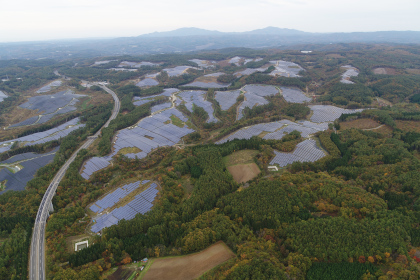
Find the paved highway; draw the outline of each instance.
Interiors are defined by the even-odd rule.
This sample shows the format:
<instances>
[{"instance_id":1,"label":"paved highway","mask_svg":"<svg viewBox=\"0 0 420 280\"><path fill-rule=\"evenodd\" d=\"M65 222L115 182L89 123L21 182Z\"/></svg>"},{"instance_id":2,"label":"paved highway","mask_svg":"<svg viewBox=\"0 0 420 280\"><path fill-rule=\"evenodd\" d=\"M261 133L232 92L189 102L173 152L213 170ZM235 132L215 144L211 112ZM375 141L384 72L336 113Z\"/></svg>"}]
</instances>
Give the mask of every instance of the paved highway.
<instances>
[{"instance_id":1,"label":"paved highway","mask_svg":"<svg viewBox=\"0 0 420 280\"><path fill-rule=\"evenodd\" d=\"M30 271L29 278L35 280L42 280L46 279L45 262L45 229L46 221L49 215L49 209L58 186L65 174L69 166L74 160L81 149L85 149L91 145L100 134L101 130L100 130L93 136L88 138L82 146L75 152L73 154L60 169L55 176L49 186L44 195L37 213L32 236L30 252L29 273ZM106 87L104 83L93 83L99 86L113 96L114 102L114 108L111 116L102 128L109 126L110 121L116 118L120 109L120 102L117 96L113 91Z\"/></svg>"}]
</instances>

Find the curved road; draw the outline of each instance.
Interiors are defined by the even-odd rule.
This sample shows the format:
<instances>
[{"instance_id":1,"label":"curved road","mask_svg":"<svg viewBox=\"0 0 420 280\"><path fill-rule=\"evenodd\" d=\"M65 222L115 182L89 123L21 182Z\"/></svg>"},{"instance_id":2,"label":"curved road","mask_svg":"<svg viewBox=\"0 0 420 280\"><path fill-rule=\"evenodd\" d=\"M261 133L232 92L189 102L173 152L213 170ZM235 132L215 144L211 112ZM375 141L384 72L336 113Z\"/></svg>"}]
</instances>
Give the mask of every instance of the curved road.
<instances>
[{"instance_id":1,"label":"curved road","mask_svg":"<svg viewBox=\"0 0 420 280\"><path fill-rule=\"evenodd\" d=\"M88 137L87 141L75 152L73 154L60 169L55 176L46 191L42 200L36 217L31 243L29 269L29 279L38 280L42 280L46 279L45 262L45 247L44 243L45 237L45 231L46 221L49 215L49 209L58 186L65 174L69 166L74 160L81 149L85 149L91 145L102 131L100 129L94 136ZM120 102L116 94L102 83L93 83L99 86L112 96L114 100L114 108L111 116L102 128L109 126L110 121L116 118L120 109Z\"/></svg>"}]
</instances>

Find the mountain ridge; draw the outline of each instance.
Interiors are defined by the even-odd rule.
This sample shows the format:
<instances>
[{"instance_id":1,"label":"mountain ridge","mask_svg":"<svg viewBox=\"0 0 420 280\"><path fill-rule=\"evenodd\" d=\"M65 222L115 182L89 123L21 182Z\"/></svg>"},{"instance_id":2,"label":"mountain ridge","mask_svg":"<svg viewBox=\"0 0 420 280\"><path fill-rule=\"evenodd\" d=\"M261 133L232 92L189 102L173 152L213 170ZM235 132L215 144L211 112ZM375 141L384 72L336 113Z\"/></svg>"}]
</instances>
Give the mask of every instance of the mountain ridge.
<instances>
[{"instance_id":1,"label":"mountain ridge","mask_svg":"<svg viewBox=\"0 0 420 280\"><path fill-rule=\"evenodd\" d=\"M214 30L209 30L200 28L192 27L184 27L169 31L155 32L144 34L137 36L138 37L148 38L157 37L176 37L199 36L214 36L237 35L285 35L299 35L310 34L312 33L294 29L282 28L269 26L264 28L241 32L225 32Z\"/></svg>"}]
</instances>

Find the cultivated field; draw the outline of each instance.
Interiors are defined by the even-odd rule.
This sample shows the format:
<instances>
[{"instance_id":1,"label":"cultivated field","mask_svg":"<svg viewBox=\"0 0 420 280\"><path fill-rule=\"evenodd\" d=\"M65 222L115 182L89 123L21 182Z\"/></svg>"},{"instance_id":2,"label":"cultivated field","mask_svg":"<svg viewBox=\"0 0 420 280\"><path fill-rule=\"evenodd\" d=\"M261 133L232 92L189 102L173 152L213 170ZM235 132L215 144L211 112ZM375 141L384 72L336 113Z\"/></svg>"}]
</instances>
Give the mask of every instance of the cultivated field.
<instances>
[{"instance_id":1,"label":"cultivated field","mask_svg":"<svg viewBox=\"0 0 420 280\"><path fill-rule=\"evenodd\" d=\"M202 274L218 265L234 257L234 253L223 243L219 242L198 253L180 257L163 258L154 260L150 268L142 279L145 280L169 279L174 280L181 280L196 279L202 275Z\"/></svg>"},{"instance_id":2,"label":"cultivated field","mask_svg":"<svg viewBox=\"0 0 420 280\"><path fill-rule=\"evenodd\" d=\"M371 119L358 119L356 120L355 120L343 122L340 123L341 128L339 129L343 130L350 129L350 128L363 129L370 129L375 128L380 126L381 124Z\"/></svg>"}]
</instances>

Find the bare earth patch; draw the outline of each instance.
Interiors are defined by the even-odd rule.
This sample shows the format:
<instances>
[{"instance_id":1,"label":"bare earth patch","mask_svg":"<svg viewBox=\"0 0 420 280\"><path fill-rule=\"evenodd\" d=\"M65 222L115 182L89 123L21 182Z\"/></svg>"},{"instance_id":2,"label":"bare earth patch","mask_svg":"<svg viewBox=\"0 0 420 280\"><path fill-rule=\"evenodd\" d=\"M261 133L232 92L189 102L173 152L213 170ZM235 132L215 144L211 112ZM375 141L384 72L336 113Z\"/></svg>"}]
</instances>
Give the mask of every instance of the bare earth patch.
<instances>
[{"instance_id":1,"label":"bare earth patch","mask_svg":"<svg viewBox=\"0 0 420 280\"><path fill-rule=\"evenodd\" d=\"M256 177L261 172L257 165L254 163L250 163L248 164L243 164L231 166L227 167L228 170L232 175L234 179L237 183L244 183Z\"/></svg>"},{"instance_id":2,"label":"bare earth patch","mask_svg":"<svg viewBox=\"0 0 420 280\"><path fill-rule=\"evenodd\" d=\"M75 249L75 243L82 241L89 240L90 238L90 236L86 234L82 234L82 235L73 236L66 238L67 247L67 251L70 253L74 253Z\"/></svg>"},{"instance_id":3,"label":"bare earth patch","mask_svg":"<svg viewBox=\"0 0 420 280\"><path fill-rule=\"evenodd\" d=\"M395 75L397 74L395 69L391 68L384 68L381 67L373 69L374 74L387 75Z\"/></svg>"},{"instance_id":4,"label":"bare earth patch","mask_svg":"<svg viewBox=\"0 0 420 280\"><path fill-rule=\"evenodd\" d=\"M379 127L381 124L371 119L358 119L350 121L342 122L340 124L341 127L340 130L344 130L352 128L361 129L369 129L377 127Z\"/></svg>"},{"instance_id":5,"label":"bare earth patch","mask_svg":"<svg viewBox=\"0 0 420 280\"><path fill-rule=\"evenodd\" d=\"M119 154L123 154L124 155L132 153L135 154L141 152L142 152L142 150L136 147L126 147L128 148L123 148L119 151L118 152Z\"/></svg>"},{"instance_id":6,"label":"bare earth patch","mask_svg":"<svg viewBox=\"0 0 420 280\"><path fill-rule=\"evenodd\" d=\"M333 58L345 58L339 54L334 53L332 54L327 54L326 57Z\"/></svg>"},{"instance_id":7,"label":"bare earth patch","mask_svg":"<svg viewBox=\"0 0 420 280\"><path fill-rule=\"evenodd\" d=\"M406 69L408 73L416 75L420 75L420 69Z\"/></svg>"},{"instance_id":8,"label":"bare earth patch","mask_svg":"<svg viewBox=\"0 0 420 280\"><path fill-rule=\"evenodd\" d=\"M213 76L202 76L198 78L195 81L207 83L213 83L211 82L217 83L217 78L219 77Z\"/></svg>"},{"instance_id":9,"label":"bare earth patch","mask_svg":"<svg viewBox=\"0 0 420 280\"><path fill-rule=\"evenodd\" d=\"M259 152L258 150L241 150L230 154L231 155L225 157L224 159L226 166L228 166L240 164L252 163L254 158Z\"/></svg>"},{"instance_id":10,"label":"bare earth patch","mask_svg":"<svg viewBox=\"0 0 420 280\"><path fill-rule=\"evenodd\" d=\"M175 257L159 259L155 259L150 268L146 273L142 280L156 280L161 279L182 280L195 279L201 276L202 274L220 264L234 257L235 255L223 242L219 242L198 253L180 257Z\"/></svg>"}]
</instances>

